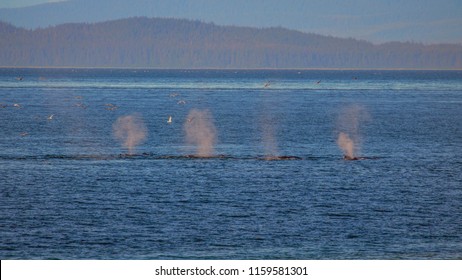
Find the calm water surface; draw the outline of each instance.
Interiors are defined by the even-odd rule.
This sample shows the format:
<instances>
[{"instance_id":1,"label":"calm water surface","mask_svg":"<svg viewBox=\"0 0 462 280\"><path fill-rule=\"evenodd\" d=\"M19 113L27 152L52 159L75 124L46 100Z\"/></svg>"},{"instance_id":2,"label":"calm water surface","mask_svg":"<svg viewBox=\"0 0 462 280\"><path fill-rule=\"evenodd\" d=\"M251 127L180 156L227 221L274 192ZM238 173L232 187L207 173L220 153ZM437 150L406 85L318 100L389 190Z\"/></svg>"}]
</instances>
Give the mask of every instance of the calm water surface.
<instances>
[{"instance_id":1,"label":"calm water surface","mask_svg":"<svg viewBox=\"0 0 462 280\"><path fill-rule=\"evenodd\" d=\"M207 71L47 69L0 69L0 259L461 259L462 253L462 71ZM191 157L197 148L184 137L189 112L194 109L207 112L206 122L215 127L214 157L208 158ZM114 137L113 126L119 117L135 115L145 126L145 140L129 149ZM355 143L356 155L367 159L354 161L343 160L343 151L336 145L339 132L346 132ZM289 160L264 160L271 156L294 156Z\"/></svg>"}]
</instances>

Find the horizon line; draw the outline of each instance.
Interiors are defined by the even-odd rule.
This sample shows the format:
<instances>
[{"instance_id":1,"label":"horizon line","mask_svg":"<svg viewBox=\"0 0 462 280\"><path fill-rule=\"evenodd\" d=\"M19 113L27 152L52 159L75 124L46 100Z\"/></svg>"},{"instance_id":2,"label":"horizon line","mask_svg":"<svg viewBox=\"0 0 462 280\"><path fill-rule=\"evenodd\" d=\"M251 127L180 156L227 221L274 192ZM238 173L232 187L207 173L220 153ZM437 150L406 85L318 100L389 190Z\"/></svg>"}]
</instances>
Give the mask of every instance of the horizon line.
<instances>
[{"instance_id":1,"label":"horizon line","mask_svg":"<svg viewBox=\"0 0 462 280\"><path fill-rule=\"evenodd\" d=\"M182 71L180 70L208 71L212 70L219 71L462 71L462 68L348 68L350 67L342 68L341 67L335 68L221 68L217 67L203 68L176 68L154 67L133 67L89 66L0 66L0 69L73 69L86 69L90 70L94 69L121 70L161 70L170 71L175 70Z\"/></svg>"}]
</instances>

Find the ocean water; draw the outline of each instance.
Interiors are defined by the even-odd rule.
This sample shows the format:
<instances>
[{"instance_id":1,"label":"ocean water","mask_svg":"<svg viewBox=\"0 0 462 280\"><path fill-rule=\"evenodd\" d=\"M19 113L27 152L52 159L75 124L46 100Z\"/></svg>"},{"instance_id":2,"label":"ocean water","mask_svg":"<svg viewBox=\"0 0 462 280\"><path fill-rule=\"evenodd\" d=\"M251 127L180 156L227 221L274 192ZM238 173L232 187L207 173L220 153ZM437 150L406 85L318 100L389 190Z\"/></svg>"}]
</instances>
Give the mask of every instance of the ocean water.
<instances>
[{"instance_id":1,"label":"ocean water","mask_svg":"<svg viewBox=\"0 0 462 280\"><path fill-rule=\"evenodd\" d=\"M0 69L0 259L462 259L462 71L417 71L211 70L73 69ZM343 133L351 145L343 150L338 146L338 138ZM358 160L344 160L343 156L349 149Z\"/></svg>"}]
</instances>

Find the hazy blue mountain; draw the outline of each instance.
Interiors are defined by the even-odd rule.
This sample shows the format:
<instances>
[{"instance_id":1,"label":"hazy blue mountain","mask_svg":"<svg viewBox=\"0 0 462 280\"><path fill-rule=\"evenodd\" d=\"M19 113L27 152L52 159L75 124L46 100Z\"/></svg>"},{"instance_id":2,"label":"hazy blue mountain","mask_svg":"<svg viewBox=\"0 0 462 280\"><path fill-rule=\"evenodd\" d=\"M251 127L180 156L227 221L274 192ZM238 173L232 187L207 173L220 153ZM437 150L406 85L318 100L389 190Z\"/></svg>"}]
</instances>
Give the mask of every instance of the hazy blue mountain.
<instances>
[{"instance_id":1,"label":"hazy blue mountain","mask_svg":"<svg viewBox=\"0 0 462 280\"><path fill-rule=\"evenodd\" d=\"M401 1L379 0L374 1L364 0L345 1L333 0L237 0L230 1L209 0L69 0L69 1L45 4L22 8L8 9L0 9L0 20L21 27L32 29L66 23L91 23L140 16L199 20L216 24L257 27L274 27L278 26L301 31L346 38L350 37L375 42L398 41L409 41L429 43L442 42L462 43L462 16L462 6L459 0L415 0Z\"/></svg>"},{"instance_id":2,"label":"hazy blue mountain","mask_svg":"<svg viewBox=\"0 0 462 280\"><path fill-rule=\"evenodd\" d=\"M65 24L42 29L29 30L18 28L6 23L0 23L0 66L132 67L175 68L418 68L449 69L462 68L462 45L427 45L412 43L390 43L375 45L368 42L351 39L344 39L307 33L281 28L258 28L223 26L198 21L152 18L142 17L88 24Z\"/></svg>"},{"instance_id":3,"label":"hazy blue mountain","mask_svg":"<svg viewBox=\"0 0 462 280\"><path fill-rule=\"evenodd\" d=\"M12 9L0 9L0 19L18 26L27 28L48 27L48 26L66 23L89 23L137 16L179 18L208 21L212 21L222 24L236 24L237 20L241 26L252 26L259 25L258 22L262 25L266 25L273 21L271 18L255 18L259 10L268 10L264 8L271 2L272 8L276 11L283 9L288 5L282 1L252 0L254 1L242 0L225 1L207 0L133 0L129 1L123 0L72 0L70 1L44 4L29 7Z\"/></svg>"}]
</instances>

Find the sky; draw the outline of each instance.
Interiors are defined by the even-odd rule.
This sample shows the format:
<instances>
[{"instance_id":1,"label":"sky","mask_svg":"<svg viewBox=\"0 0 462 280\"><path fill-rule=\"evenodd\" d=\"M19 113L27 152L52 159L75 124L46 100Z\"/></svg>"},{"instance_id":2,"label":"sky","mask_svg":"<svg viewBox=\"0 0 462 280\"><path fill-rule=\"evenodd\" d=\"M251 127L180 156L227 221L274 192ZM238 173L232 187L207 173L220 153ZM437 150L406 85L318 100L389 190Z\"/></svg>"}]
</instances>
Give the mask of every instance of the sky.
<instances>
[{"instance_id":1,"label":"sky","mask_svg":"<svg viewBox=\"0 0 462 280\"><path fill-rule=\"evenodd\" d=\"M301 31L346 38L362 39L376 43L381 43L389 41L406 41L426 43L457 43L462 44L462 0L307 0L234 0L230 1L214 0L173 0L169 1L155 0L68 0L82 3L81 6L98 5L104 2L111 2L107 9L91 11L104 20L135 16L162 17L172 17L183 18L213 22L220 25L230 25L260 27L267 27L278 26ZM61 0L0 0L0 8L11 7L22 7L52 2L57 2ZM164 11L158 7L167 7Z\"/></svg>"},{"instance_id":2,"label":"sky","mask_svg":"<svg viewBox=\"0 0 462 280\"><path fill-rule=\"evenodd\" d=\"M14 8L25 7L34 5L48 3L64 1L62 0L0 0L0 8Z\"/></svg>"}]
</instances>

